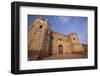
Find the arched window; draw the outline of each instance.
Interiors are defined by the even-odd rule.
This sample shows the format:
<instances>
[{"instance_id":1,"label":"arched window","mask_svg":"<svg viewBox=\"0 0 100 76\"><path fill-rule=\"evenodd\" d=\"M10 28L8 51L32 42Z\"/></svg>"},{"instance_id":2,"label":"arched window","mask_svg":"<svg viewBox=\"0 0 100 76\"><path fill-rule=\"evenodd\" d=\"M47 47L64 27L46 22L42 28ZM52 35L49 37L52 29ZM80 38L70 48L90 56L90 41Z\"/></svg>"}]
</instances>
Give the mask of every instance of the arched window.
<instances>
[{"instance_id":1,"label":"arched window","mask_svg":"<svg viewBox=\"0 0 100 76\"><path fill-rule=\"evenodd\" d=\"M39 28L42 28L42 26L41 24Z\"/></svg>"},{"instance_id":2,"label":"arched window","mask_svg":"<svg viewBox=\"0 0 100 76\"><path fill-rule=\"evenodd\" d=\"M73 39L74 40L76 40L75 36Z\"/></svg>"}]
</instances>

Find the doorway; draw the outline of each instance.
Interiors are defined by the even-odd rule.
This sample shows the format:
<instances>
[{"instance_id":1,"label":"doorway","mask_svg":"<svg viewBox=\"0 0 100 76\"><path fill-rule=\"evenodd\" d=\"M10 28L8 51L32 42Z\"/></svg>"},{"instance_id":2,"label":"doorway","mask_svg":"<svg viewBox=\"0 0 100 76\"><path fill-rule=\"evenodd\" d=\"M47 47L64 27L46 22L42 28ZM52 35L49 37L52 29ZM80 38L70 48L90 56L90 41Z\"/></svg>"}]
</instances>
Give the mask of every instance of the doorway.
<instances>
[{"instance_id":1,"label":"doorway","mask_svg":"<svg viewBox=\"0 0 100 76\"><path fill-rule=\"evenodd\" d=\"M63 54L63 45L58 45L58 54Z\"/></svg>"}]
</instances>

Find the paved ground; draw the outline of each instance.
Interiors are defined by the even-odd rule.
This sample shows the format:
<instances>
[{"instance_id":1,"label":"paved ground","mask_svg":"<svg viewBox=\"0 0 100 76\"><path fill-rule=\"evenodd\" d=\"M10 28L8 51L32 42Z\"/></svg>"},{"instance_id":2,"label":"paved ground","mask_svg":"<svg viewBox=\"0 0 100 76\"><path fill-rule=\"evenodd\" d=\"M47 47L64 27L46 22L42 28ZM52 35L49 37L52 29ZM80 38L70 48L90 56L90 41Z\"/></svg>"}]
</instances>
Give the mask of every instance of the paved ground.
<instances>
[{"instance_id":1,"label":"paved ground","mask_svg":"<svg viewBox=\"0 0 100 76\"><path fill-rule=\"evenodd\" d=\"M48 60L59 59L72 59L83 58L87 58L87 55L74 54L71 54L67 55L57 55L59 56L55 55L42 59L44 60Z\"/></svg>"}]
</instances>

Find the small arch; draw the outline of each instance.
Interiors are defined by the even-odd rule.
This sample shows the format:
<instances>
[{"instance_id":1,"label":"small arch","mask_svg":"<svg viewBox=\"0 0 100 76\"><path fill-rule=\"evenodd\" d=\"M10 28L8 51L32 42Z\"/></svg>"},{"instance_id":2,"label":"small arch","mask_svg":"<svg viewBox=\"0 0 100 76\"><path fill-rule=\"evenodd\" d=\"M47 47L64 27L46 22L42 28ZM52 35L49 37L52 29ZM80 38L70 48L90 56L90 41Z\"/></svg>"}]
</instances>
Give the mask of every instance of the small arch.
<instances>
[{"instance_id":1,"label":"small arch","mask_svg":"<svg viewBox=\"0 0 100 76\"><path fill-rule=\"evenodd\" d=\"M62 41L62 39L57 39L60 41Z\"/></svg>"},{"instance_id":2,"label":"small arch","mask_svg":"<svg viewBox=\"0 0 100 76\"><path fill-rule=\"evenodd\" d=\"M73 39L74 40L76 40L75 36Z\"/></svg>"},{"instance_id":3,"label":"small arch","mask_svg":"<svg viewBox=\"0 0 100 76\"><path fill-rule=\"evenodd\" d=\"M42 25L40 25L39 28L42 28Z\"/></svg>"}]
</instances>

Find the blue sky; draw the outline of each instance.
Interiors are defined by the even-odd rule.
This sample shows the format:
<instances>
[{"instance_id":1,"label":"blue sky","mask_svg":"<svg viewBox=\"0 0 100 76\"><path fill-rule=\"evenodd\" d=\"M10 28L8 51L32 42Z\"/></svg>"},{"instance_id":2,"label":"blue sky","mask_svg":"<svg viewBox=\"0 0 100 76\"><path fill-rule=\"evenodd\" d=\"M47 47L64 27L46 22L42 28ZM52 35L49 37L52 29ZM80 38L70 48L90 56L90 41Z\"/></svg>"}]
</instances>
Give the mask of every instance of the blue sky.
<instances>
[{"instance_id":1,"label":"blue sky","mask_svg":"<svg viewBox=\"0 0 100 76\"><path fill-rule=\"evenodd\" d=\"M59 32L64 34L67 35L73 32L76 32L78 36L80 39L81 43L83 43L87 44L88 43L87 39L88 41L87 36L88 38L88 17L73 16L55 16L41 15L28 15L28 27L30 27L33 21L34 20L40 16L42 16L44 18L48 19L50 26L51 24L51 29L56 32Z\"/></svg>"}]
</instances>

